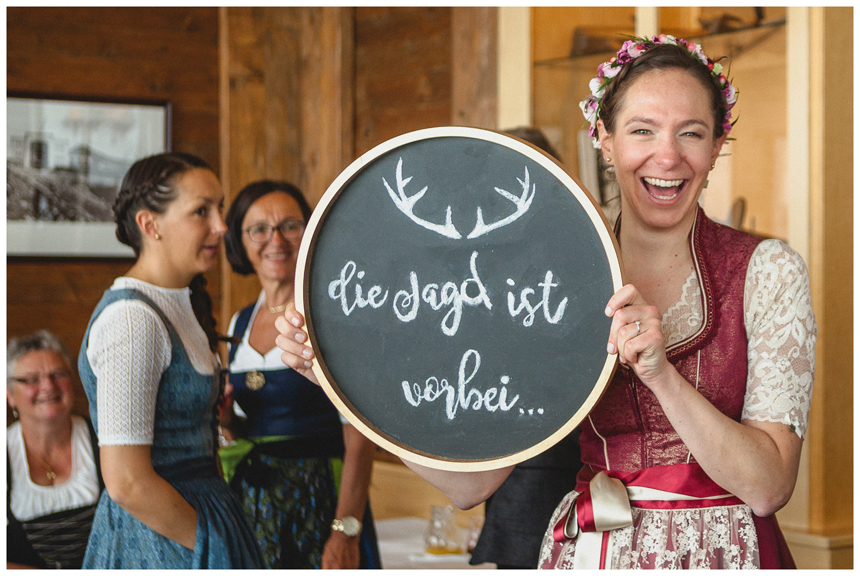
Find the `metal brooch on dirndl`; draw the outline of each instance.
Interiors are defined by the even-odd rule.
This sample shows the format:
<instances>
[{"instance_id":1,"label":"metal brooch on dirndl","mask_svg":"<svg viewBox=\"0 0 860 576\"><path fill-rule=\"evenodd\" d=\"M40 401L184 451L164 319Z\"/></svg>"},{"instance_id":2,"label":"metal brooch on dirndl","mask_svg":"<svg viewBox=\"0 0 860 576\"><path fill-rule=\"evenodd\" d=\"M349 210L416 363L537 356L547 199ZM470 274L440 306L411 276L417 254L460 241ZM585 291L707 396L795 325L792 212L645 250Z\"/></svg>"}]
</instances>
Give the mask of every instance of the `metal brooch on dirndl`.
<instances>
[{"instance_id":1,"label":"metal brooch on dirndl","mask_svg":"<svg viewBox=\"0 0 860 576\"><path fill-rule=\"evenodd\" d=\"M255 391L259 390L265 385L266 381L265 376L259 371L255 370L247 373L246 372L245 383L248 389Z\"/></svg>"}]
</instances>

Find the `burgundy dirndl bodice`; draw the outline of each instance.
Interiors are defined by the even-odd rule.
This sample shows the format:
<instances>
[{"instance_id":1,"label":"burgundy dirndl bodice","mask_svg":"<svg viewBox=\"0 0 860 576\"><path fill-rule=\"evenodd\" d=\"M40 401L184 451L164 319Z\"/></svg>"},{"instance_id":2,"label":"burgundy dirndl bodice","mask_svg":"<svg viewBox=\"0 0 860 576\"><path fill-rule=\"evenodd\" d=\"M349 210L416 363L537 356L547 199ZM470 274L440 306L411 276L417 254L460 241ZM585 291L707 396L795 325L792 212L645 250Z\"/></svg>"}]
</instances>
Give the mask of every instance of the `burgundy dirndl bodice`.
<instances>
[{"instance_id":1,"label":"burgundy dirndl bodice","mask_svg":"<svg viewBox=\"0 0 860 576\"><path fill-rule=\"evenodd\" d=\"M667 358L685 379L722 412L740 422L747 380L747 340L744 322L744 289L748 264L755 248L761 240L713 222L700 209L691 233L691 252L702 292L703 325L697 333L667 348ZM654 466L686 463L689 452L666 417L655 396L627 366L620 365L602 397L582 425L581 443L583 464L599 469L634 471Z\"/></svg>"}]
</instances>

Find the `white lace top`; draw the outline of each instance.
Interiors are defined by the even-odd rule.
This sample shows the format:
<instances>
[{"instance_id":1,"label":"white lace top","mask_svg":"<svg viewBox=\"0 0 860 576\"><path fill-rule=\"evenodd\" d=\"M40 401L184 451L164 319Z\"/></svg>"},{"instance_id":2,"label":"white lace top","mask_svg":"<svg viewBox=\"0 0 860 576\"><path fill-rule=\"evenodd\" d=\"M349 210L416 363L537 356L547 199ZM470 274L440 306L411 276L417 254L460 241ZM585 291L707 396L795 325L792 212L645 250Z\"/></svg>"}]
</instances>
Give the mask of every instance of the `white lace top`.
<instances>
[{"instance_id":1,"label":"white lace top","mask_svg":"<svg viewBox=\"0 0 860 576\"><path fill-rule=\"evenodd\" d=\"M156 397L161 376L171 363L171 344L167 329L156 312L148 304L135 300L123 300L108 305L92 325L87 348L87 357L97 378L97 398L99 445L152 445ZM175 328L195 370L202 374L213 375L218 368L217 358L210 350L206 335L197 321L191 306L189 288L167 289L131 278L121 277L116 279L111 289L133 288L145 294L158 306Z\"/></svg>"},{"instance_id":2,"label":"white lace top","mask_svg":"<svg viewBox=\"0 0 860 576\"><path fill-rule=\"evenodd\" d=\"M31 480L20 420L7 428L7 450L11 467L12 483L10 508L13 514L20 521L24 522L58 512L94 504L99 497L99 485L89 431L86 422L79 416L73 415L71 447L72 469L70 477L62 483L52 486L40 486Z\"/></svg>"},{"instance_id":3,"label":"white lace top","mask_svg":"<svg viewBox=\"0 0 860 576\"><path fill-rule=\"evenodd\" d=\"M752 256L747 273L744 294L745 325L748 341L748 378L742 418L755 421L778 422L792 426L801 439L806 432L812 392L814 365L814 349L817 333L811 302L809 279L803 259L786 244L777 240L765 240L758 245ZM703 322L701 289L694 270L684 285L681 298L663 315L663 333L668 345L696 334Z\"/></svg>"}]
</instances>

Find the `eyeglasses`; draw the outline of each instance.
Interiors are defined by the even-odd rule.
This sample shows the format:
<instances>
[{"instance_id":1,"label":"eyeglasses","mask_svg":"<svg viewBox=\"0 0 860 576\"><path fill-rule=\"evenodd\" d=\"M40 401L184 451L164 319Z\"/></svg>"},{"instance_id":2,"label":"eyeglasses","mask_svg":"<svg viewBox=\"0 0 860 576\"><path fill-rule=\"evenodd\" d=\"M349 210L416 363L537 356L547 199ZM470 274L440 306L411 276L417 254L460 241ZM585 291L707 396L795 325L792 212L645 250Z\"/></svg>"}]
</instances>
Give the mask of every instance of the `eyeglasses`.
<instances>
[{"instance_id":1,"label":"eyeglasses","mask_svg":"<svg viewBox=\"0 0 860 576\"><path fill-rule=\"evenodd\" d=\"M37 385L43 378L47 378L54 383L71 380L71 373L66 370L57 370L46 374L41 372L20 377L11 377L10 380L28 386Z\"/></svg>"},{"instance_id":2,"label":"eyeglasses","mask_svg":"<svg viewBox=\"0 0 860 576\"><path fill-rule=\"evenodd\" d=\"M305 227L305 223L301 221L291 218L287 218L275 226L263 223L257 223L243 230L249 237L251 241L260 244L264 244L270 241L276 228L284 240L294 242L301 238Z\"/></svg>"}]
</instances>

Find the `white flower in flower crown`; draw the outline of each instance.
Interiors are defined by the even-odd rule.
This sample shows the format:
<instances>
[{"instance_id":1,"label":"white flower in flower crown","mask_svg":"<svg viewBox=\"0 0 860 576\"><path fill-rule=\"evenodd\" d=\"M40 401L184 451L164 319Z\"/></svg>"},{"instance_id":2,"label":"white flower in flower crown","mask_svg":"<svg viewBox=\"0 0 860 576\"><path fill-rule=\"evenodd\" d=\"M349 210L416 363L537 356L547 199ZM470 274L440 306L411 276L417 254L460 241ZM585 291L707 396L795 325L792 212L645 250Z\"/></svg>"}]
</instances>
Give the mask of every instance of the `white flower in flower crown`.
<instances>
[{"instance_id":1,"label":"white flower in flower crown","mask_svg":"<svg viewBox=\"0 0 860 576\"><path fill-rule=\"evenodd\" d=\"M602 99L605 88L604 82L598 77L590 79L589 88L592 94L595 98Z\"/></svg>"},{"instance_id":2,"label":"white flower in flower crown","mask_svg":"<svg viewBox=\"0 0 860 576\"><path fill-rule=\"evenodd\" d=\"M590 101L590 98L580 102L579 106L585 118L588 122L593 124L595 120L595 111L591 109L589 105Z\"/></svg>"}]
</instances>

